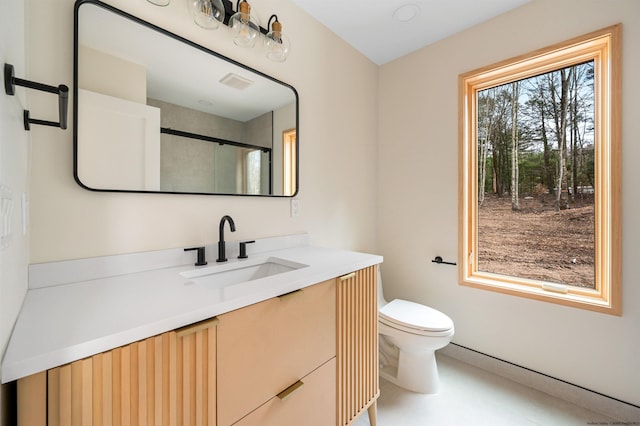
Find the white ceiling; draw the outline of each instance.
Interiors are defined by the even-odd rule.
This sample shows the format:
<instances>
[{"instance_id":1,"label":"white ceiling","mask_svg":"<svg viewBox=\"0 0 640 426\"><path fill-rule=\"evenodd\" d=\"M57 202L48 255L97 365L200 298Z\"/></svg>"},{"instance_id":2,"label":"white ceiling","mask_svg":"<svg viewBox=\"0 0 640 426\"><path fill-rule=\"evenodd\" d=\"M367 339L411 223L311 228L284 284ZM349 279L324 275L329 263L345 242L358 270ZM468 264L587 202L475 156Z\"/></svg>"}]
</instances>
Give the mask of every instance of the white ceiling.
<instances>
[{"instance_id":1,"label":"white ceiling","mask_svg":"<svg viewBox=\"0 0 640 426\"><path fill-rule=\"evenodd\" d=\"M291 0L375 63L381 65L400 57L529 2L531 0ZM402 22L393 18L394 12L400 7L406 5L417 10L416 16L408 22Z\"/></svg>"},{"instance_id":2,"label":"white ceiling","mask_svg":"<svg viewBox=\"0 0 640 426\"><path fill-rule=\"evenodd\" d=\"M267 112L279 109L296 101L296 94L288 87L277 83L248 69L218 58L202 50L189 47L180 41L118 15L92 3L83 3L79 10L79 26L78 30L79 42L82 47L89 47L143 67L146 71L148 97L243 122L253 119ZM221 84L220 80L228 74L232 74L253 82L246 90L239 90ZM82 61L83 55L81 51L79 56Z\"/></svg>"}]
</instances>

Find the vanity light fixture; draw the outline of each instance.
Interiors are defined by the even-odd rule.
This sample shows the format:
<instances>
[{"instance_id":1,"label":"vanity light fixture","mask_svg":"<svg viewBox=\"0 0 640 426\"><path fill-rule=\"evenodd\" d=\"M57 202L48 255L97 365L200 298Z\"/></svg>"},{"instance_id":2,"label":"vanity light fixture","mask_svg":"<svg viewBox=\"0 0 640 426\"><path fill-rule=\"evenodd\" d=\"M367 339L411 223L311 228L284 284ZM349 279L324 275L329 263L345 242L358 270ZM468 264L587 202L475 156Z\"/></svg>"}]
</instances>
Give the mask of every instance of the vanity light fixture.
<instances>
[{"instance_id":1,"label":"vanity light fixture","mask_svg":"<svg viewBox=\"0 0 640 426\"><path fill-rule=\"evenodd\" d=\"M290 51L290 41L282 32L282 25L278 20L277 15L274 14L270 17L268 25L270 31L266 34L264 42L266 57L272 61L281 62L285 61ZM275 20L272 24L271 22L275 17Z\"/></svg>"},{"instance_id":2,"label":"vanity light fixture","mask_svg":"<svg viewBox=\"0 0 640 426\"><path fill-rule=\"evenodd\" d=\"M226 23L232 30L234 34L234 43L239 46L244 47L254 47L257 39L260 34L265 35L264 44L266 57L272 61L281 62L285 61L290 52L291 44L289 38L282 33L282 25L279 21L277 15L273 14L269 19L267 29L260 26L251 13L251 5L245 0L238 0L236 6L237 13L233 13L233 9L229 0L221 0L224 4L228 16L231 16Z\"/></svg>"},{"instance_id":3,"label":"vanity light fixture","mask_svg":"<svg viewBox=\"0 0 640 426\"><path fill-rule=\"evenodd\" d=\"M264 46L266 57L272 61L281 62L285 61L289 54L291 47L290 39L282 33L282 25L275 14L271 15L266 29L262 27L251 13L251 5L245 0L237 0L235 12L230 0L186 0L188 9L196 25L205 29L217 29L222 22L232 30L234 43L239 46L253 48L261 33L264 37ZM147 0L154 4L160 5L164 3L168 4L170 0Z\"/></svg>"},{"instance_id":4,"label":"vanity light fixture","mask_svg":"<svg viewBox=\"0 0 640 426\"><path fill-rule=\"evenodd\" d=\"M195 23L202 28L207 29L217 29L220 23L225 21L225 9L222 0L187 0L188 9Z\"/></svg>"},{"instance_id":5,"label":"vanity light fixture","mask_svg":"<svg viewBox=\"0 0 640 426\"><path fill-rule=\"evenodd\" d=\"M243 0L237 4L237 11L230 19L228 25L232 30L234 34L234 43L239 46L244 47L254 47L257 38L261 31L260 26L251 14L251 5L245 0Z\"/></svg>"}]
</instances>

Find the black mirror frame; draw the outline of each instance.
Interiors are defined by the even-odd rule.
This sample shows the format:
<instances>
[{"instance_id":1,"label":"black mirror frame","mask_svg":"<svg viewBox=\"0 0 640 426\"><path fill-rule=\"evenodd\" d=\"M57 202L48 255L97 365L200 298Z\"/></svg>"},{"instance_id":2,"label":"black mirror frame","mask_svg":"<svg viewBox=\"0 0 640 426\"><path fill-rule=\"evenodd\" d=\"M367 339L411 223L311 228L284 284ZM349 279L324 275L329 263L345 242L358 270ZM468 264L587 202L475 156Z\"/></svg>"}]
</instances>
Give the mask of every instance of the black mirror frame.
<instances>
[{"instance_id":1,"label":"black mirror frame","mask_svg":"<svg viewBox=\"0 0 640 426\"><path fill-rule=\"evenodd\" d=\"M294 87L257 70L243 64L167 30L98 0L76 0L74 7L74 67L73 72L74 76L73 85L73 156L74 178L80 187L90 191L98 192L172 194L199 195L235 196L284 198L295 198L299 192L300 186L299 159L299 98L298 93ZM170 37L189 46L200 50L206 53L256 74L281 85L291 89L295 97L296 145L296 162L295 166L296 178L296 187L293 195L253 194L225 193L193 192L161 191L106 189L91 188L82 183L78 175L78 94L79 30L79 8L84 4L92 4Z\"/></svg>"}]
</instances>

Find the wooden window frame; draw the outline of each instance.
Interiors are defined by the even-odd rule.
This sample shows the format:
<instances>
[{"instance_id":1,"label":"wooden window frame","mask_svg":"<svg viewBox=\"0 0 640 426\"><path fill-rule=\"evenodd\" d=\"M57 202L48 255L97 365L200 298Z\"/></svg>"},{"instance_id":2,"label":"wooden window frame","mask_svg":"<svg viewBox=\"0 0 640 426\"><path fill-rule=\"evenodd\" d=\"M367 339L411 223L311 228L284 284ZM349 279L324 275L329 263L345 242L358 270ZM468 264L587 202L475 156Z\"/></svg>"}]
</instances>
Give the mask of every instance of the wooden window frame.
<instances>
[{"instance_id":1,"label":"wooden window frame","mask_svg":"<svg viewBox=\"0 0 640 426\"><path fill-rule=\"evenodd\" d=\"M283 131L282 135L283 145L283 194L286 196L294 196L297 192L297 148L296 144L297 134L297 129L294 128Z\"/></svg>"},{"instance_id":2,"label":"wooden window frame","mask_svg":"<svg viewBox=\"0 0 640 426\"><path fill-rule=\"evenodd\" d=\"M564 42L459 75L459 201L459 281L462 285L615 315L622 315L622 288L621 166L621 23ZM482 90L585 62L594 60L595 78L595 259L595 289L572 286L478 271L477 246L478 225L477 142L477 93Z\"/></svg>"}]
</instances>

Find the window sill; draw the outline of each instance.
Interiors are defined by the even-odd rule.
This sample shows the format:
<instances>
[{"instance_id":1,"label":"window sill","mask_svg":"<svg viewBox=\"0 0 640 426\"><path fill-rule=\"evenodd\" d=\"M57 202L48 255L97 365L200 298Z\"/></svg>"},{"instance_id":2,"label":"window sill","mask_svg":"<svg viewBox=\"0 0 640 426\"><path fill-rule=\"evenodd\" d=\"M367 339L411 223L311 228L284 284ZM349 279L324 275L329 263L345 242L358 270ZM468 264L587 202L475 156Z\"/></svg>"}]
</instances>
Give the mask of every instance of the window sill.
<instances>
[{"instance_id":1,"label":"window sill","mask_svg":"<svg viewBox=\"0 0 640 426\"><path fill-rule=\"evenodd\" d=\"M613 305L611 295L587 288L575 287L558 284L558 290L546 289L542 287L550 288L547 282L508 277L502 275L483 272L477 272L471 277L461 280L460 284L465 286L548 302L571 307L589 310L607 314L621 316L621 310ZM567 293L564 293L559 289L566 289Z\"/></svg>"}]
</instances>

